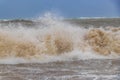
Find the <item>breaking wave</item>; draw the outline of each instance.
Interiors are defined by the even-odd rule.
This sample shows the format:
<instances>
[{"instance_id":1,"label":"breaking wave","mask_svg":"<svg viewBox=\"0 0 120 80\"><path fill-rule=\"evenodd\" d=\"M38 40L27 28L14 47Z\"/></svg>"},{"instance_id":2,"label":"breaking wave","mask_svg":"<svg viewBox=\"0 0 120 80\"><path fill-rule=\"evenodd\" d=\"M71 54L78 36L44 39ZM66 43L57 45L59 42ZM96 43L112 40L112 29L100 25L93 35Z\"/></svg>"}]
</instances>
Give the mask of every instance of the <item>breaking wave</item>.
<instances>
[{"instance_id":1,"label":"breaking wave","mask_svg":"<svg viewBox=\"0 0 120 80\"><path fill-rule=\"evenodd\" d=\"M0 63L13 63L32 62L45 62L67 60L89 59L90 59L119 58L120 56L120 27L114 28L115 27L101 28L86 28L78 26L68 23L66 23L62 20L60 20L57 18L52 17L47 15L47 16L42 17L39 19L33 20L33 22L39 22L39 20L41 24L36 27L34 26L30 27L26 27L20 24L19 25L15 25L11 23L9 23L9 25L3 27L1 24L0 28Z\"/></svg>"}]
</instances>

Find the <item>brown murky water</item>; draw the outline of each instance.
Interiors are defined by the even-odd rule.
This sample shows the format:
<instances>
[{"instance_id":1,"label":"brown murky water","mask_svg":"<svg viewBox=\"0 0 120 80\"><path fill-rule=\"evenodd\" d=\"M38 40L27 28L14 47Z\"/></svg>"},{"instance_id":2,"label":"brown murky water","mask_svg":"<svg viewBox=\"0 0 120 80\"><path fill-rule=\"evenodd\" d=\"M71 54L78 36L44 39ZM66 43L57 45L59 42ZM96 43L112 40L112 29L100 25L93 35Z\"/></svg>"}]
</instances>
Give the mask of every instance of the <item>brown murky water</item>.
<instances>
[{"instance_id":1,"label":"brown murky water","mask_svg":"<svg viewBox=\"0 0 120 80\"><path fill-rule=\"evenodd\" d=\"M64 55L61 57L60 58L61 61L52 62L44 63L24 63L20 62L20 64L9 64L9 58L7 64L0 64L0 80L120 80L120 59L116 58L112 59L105 58L103 59L99 59L100 56L96 56L98 57L94 59L93 58L85 60L80 59L84 56L83 56L79 59L74 61L69 61L68 57L72 58L72 55L74 59L74 54L75 54L79 57L81 55L77 54L74 51L73 54L68 54L66 56ZM55 24L51 23L54 21L49 21L50 20L45 21L45 24L41 24L41 22L39 21L35 22L30 20L10 20L6 21L0 21L0 31L7 34L7 37L4 39L1 38L1 42L4 42L1 47L1 54L3 53L2 57L6 56L5 53L16 52L21 52L21 54L23 58L26 51L29 55L29 52L31 52L31 45L28 44L29 40L32 41L34 41L34 39L39 38L38 35L40 31L42 34L45 30L43 28L43 32L41 32L42 27L49 27L48 21L53 26L54 25L55 27ZM82 26L87 28L86 29L89 27L96 27L94 28L101 27L101 26L104 27L112 26L120 28L119 27L120 23L120 19L118 18L114 18L112 19L82 19L80 20L76 19L66 20L69 22L78 26ZM8 36L10 31L10 35L15 36L17 36L17 39L22 41L24 43L21 48L21 46L17 48L17 51L15 50L14 52L14 49L17 43L19 43L19 41L18 40L15 44L16 37L14 41L12 37L10 37L10 41ZM108 50L110 50L113 49L111 52L113 51L116 52L114 51L113 47L119 53L120 49L119 51L120 44L119 41L120 37L118 37L119 35L120 29L119 32L116 32L117 38L117 45L114 41L115 46L114 46ZM62 30L64 31L68 31L68 28L65 28L66 26L57 23L57 28L56 28L52 30L48 31L46 29L46 33L49 31L49 34L57 29L59 31L58 27L62 26L63 27ZM53 43L56 38L54 39L52 36L50 40L48 35L48 43L47 47L50 47L49 51L47 51L49 54L52 49L54 48L51 48L51 44ZM71 41L71 38L68 38L68 36L72 36L62 32L63 34L59 33L61 34L60 36L64 35L66 37L60 37L60 39L58 38L59 41L61 38L64 42L66 39L66 42L64 43L62 43L63 45L70 39ZM77 40L78 37L75 37L75 42L74 40L72 41L76 43L74 44L78 44L76 40ZM93 54L88 54L86 57L86 58L90 56L90 57L95 55ZM60 43L60 47L58 44L58 51L61 48L61 42L58 43ZM15 54L6 55L9 57L10 56L15 56ZM102 50L100 46L101 51L105 50L107 49L103 47ZM15 27L21 27L21 26L26 28L18 28L18 29ZM80 36L83 30L81 30L77 33L81 32L79 36ZM100 37L99 42L104 39ZM55 61L53 56L53 58L49 59L52 61L52 60ZM73 31L74 29L74 28L71 28L70 31ZM26 48L22 48L27 46L24 45L28 45L29 46L25 49ZM99 46L96 43L94 47ZM96 42L96 36L94 41ZM104 46L106 47L110 46L108 45ZM13 59L13 63L18 61L14 61ZM36 28L34 29L32 31L32 28ZM73 32L71 33L75 34L75 32ZM65 48L66 50L66 46L68 48L65 44ZM78 28L75 29L77 32L77 30ZM35 31L38 30L38 33ZM64 46L63 47L63 52L64 50ZM61 29L60 27L60 31L61 33ZM90 38L92 41L94 40ZM8 44L6 43L11 42ZM42 50L44 49L39 48ZM5 37L4 34L3 37ZM51 40L53 38L53 41ZM81 42L79 39L78 42L80 41ZM4 27L5 29L2 28ZM14 42L14 46L13 44ZM23 53L22 51L23 49Z\"/></svg>"},{"instance_id":2,"label":"brown murky water","mask_svg":"<svg viewBox=\"0 0 120 80\"><path fill-rule=\"evenodd\" d=\"M36 63L18 64L0 64L0 80L120 80L120 60L116 60L104 59L103 60L97 59L90 59L92 60L88 60L70 61L59 62L41 63Z\"/></svg>"}]
</instances>

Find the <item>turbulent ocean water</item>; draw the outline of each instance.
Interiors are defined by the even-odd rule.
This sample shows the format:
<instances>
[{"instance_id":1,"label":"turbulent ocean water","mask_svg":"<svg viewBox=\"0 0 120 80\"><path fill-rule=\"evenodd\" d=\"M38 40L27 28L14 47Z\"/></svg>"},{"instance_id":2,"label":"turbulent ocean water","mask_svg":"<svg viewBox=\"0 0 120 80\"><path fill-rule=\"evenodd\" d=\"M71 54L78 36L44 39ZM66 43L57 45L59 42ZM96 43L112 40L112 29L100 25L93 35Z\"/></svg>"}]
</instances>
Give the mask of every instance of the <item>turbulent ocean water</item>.
<instances>
[{"instance_id":1,"label":"turbulent ocean water","mask_svg":"<svg viewBox=\"0 0 120 80\"><path fill-rule=\"evenodd\" d=\"M84 19L65 19L52 16L46 16L42 17L38 18L40 19L26 20L0 20L0 80L120 80L120 26L119 28L120 23L120 19L118 18L106 18Z\"/></svg>"}]
</instances>

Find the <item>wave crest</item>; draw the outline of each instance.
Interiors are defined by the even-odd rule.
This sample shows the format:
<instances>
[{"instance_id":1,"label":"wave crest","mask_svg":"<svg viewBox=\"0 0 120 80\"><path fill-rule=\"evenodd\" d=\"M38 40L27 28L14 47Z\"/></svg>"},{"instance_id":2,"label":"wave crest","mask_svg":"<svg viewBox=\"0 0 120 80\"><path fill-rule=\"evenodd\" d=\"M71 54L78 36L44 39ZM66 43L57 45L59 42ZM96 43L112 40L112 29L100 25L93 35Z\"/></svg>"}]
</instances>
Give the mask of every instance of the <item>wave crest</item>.
<instances>
[{"instance_id":1,"label":"wave crest","mask_svg":"<svg viewBox=\"0 0 120 80\"><path fill-rule=\"evenodd\" d=\"M0 28L0 59L4 59L10 57L15 57L26 59L43 59L43 55L52 56L66 56L66 55L70 57L70 55L77 55L75 54L78 53L80 54L76 56L81 56L86 55L83 57L89 58L90 55L94 57L91 58L100 57L102 54L103 58L105 55L109 57L109 55L113 54L117 54L118 57L120 53L120 28L118 27L119 28L110 27L106 29L102 28L88 28L80 27L63 22L64 21L54 20L50 19L50 21L43 18L42 25L38 25L38 28L28 28L21 26L18 29L17 27L11 28L12 26L10 27L2 28L2 25ZM86 54L89 52L91 54ZM76 51L78 52L74 52L75 51Z\"/></svg>"}]
</instances>

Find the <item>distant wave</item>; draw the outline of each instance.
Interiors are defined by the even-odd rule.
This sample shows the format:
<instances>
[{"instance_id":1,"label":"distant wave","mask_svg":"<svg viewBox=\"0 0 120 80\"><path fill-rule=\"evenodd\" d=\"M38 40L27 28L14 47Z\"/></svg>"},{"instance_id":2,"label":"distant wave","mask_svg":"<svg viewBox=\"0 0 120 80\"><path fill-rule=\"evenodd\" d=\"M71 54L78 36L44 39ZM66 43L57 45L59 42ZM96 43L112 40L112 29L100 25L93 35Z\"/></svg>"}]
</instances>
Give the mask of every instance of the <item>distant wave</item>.
<instances>
[{"instance_id":1,"label":"distant wave","mask_svg":"<svg viewBox=\"0 0 120 80\"><path fill-rule=\"evenodd\" d=\"M88 28L88 29L81 27L76 26L66 23L65 22L61 20L57 20L51 17L52 18L49 18L45 17L41 18L41 23L44 25L37 25L37 28L31 28L25 27L21 25L17 26L13 24L6 27L4 27L0 26L0 63L10 62L9 60L13 61L14 62L39 62L45 62L61 60L69 60L80 59L107 58L119 58L120 56L120 27L114 28L115 27L97 28ZM26 21L24 20L20 20L24 22Z\"/></svg>"},{"instance_id":2,"label":"distant wave","mask_svg":"<svg viewBox=\"0 0 120 80\"><path fill-rule=\"evenodd\" d=\"M120 17L80 17L76 19L114 19L112 18L116 19Z\"/></svg>"}]
</instances>

